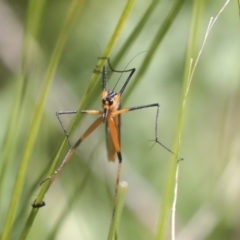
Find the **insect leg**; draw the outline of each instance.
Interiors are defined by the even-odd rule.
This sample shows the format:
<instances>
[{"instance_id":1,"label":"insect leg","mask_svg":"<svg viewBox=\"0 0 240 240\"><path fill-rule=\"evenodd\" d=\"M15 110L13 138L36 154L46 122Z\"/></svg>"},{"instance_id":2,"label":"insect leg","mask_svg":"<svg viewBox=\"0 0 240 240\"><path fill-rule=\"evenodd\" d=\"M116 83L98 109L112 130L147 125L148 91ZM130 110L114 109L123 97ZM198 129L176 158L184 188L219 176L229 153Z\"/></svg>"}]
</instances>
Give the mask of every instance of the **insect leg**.
<instances>
[{"instance_id":1,"label":"insect leg","mask_svg":"<svg viewBox=\"0 0 240 240\"><path fill-rule=\"evenodd\" d=\"M108 62L109 66L113 72L123 73L126 72L130 72L130 73L127 78L120 91L119 94L122 95L126 87L133 75L136 70L135 68L122 70L121 71L119 70L112 69L114 68L112 67L110 62L110 58L108 58Z\"/></svg>"},{"instance_id":2,"label":"insect leg","mask_svg":"<svg viewBox=\"0 0 240 240\"><path fill-rule=\"evenodd\" d=\"M56 112L56 114L57 118L68 141L70 148L72 147L67 131L64 126L62 121L60 117L60 115L67 114L75 114L78 112L74 110L69 110L71 111L60 111ZM101 112L102 111L94 110L82 110L81 113L94 114L100 114Z\"/></svg>"},{"instance_id":3,"label":"insect leg","mask_svg":"<svg viewBox=\"0 0 240 240\"><path fill-rule=\"evenodd\" d=\"M75 114L78 112L76 111L72 110L74 111L60 111L56 112L56 115L59 122L62 128L62 130L63 130L66 137L68 141L69 146L71 147L71 143L70 142L69 137L66 130L60 117L60 115L67 114Z\"/></svg>"},{"instance_id":4,"label":"insect leg","mask_svg":"<svg viewBox=\"0 0 240 240\"><path fill-rule=\"evenodd\" d=\"M60 172L63 167L70 159L74 151L86 137L90 135L100 124L102 121L102 116L101 116L93 122L90 126L78 140L69 150L63 161L59 167L54 173L51 177L51 183L52 183ZM94 110L83 110L82 113L93 114L102 114L102 111Z\"/></svg>"},{"instance_id":5,"label":"insect leg","mask_svg":"<svg viewBox=\"0 0 240 240\"><path fill-rule=\"evenodd\" d=\"M82 141L90 135L102 122L102 116L101 116L93 122L90 126L84 133L76 142L69 150L67 154L61 164L58 168L53 174L50 178L51 179L50 184L52 184L52 183L60 173L65 165L71 158L76 148L80 145Z\"/></svg>"},{"instance_id":6,"label":"insect leg","mask_svg":"<svg viewBox=\"0 0 240 240\"><path fill-rule=\"evenodd\" d=\"M130 73L122 87L119 93L121 96L122 94L123 93L125 89L136 69L135 68L122 70L115 70L112 66L110 62L110 58L105 57L101 57L98 59L107 59L108 63L109 66L112 72L122 73L129 72L130 72ZM103 83L105 80L105 85L106 83L106 69L104 65L103 72ZM104 84L103 85L104 87Z\"/></svg>"},{"instance_id":7,"label":"insect leg","mask_svg":"<svg viewBox=\"0 0 240 240\"><path fill-rule=\"evenodd\" d=\"M113 113L112 114L113 116L124 113L131 111L147 108L154 107L158 108L157 109L156 113L155 128L155 139L154 141L159 144L168 151L176 156L176 154L171 150L159 141L158 136L158 122L160 106L158 103L152 103L154 104L150 104L139 106L128 108L121 109L116 111Z\"/></svg>"},{"instance_id":8,"label":"insect leg","mask_svg":"<svg viewBox=\"0 0 240 240\"><path fill-rule=\"evenodd\" d=\"M102 122L102 116L98 118L97 118L84 133L69 150L66 155L59 167L58 167L52 175L41 182L42 185L45 181L50 180L50 184L49 187L55 180L61 172L66 163L70 160L76 148L80 145L82 141L90 135ZM39 208L44 206L45 204L44 202L40 203L35 203L35 200L32 205L33 208ZM85 110L84 113L95 114L99 114L103 113L101 111L89 110Z\"/></svg>"}]
</instances>

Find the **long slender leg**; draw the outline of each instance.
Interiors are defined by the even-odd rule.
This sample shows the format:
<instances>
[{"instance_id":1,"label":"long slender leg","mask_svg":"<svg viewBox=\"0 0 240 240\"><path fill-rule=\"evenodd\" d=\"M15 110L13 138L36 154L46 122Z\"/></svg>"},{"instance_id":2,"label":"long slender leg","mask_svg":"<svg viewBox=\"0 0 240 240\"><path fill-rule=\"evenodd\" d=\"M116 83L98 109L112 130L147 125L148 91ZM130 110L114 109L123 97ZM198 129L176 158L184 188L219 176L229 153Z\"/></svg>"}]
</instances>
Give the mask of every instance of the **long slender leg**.
<instances>
[{"instance_id":1,"label":"long slender leg","mask_svg":"<svg viewBox=\"0 0 240 240\"><path fill-rule=\"evenodd\" d=\"M114 67L112 67L110 62L110 58L107 59L108 61L109 66L113 72L123 73L127 72L131 72L130 73L122 87L119 93L121 95L122 95L126 87L133 75L136 70L135 68L122 70L116 70L112 68Z\"/></svg>"},{"instance_id":2,"label":"long slender leg","mask_svg":"<svg viewBox=\"0 0 240 240\"><path fill-rule=\"evenodd\" d=\"M50 178L51 178L51 185L52 183L60 173L65 165L71 158L75 150L85 138L87 138L102 122L102 116L101 116L93 122L90 126L84 133L69 150L63 161L56 171L54 173Z\"/></svg>"},{"instance_id":3,"label":"long slender leg","mask_svg":"<svg viewBox=\"0 0 240 240\"><path fill-rule=\"evenodd\" d=\"M105 57L101 57L98 59L107 59L108 63L109 66L112 72L114 72L121 73L130 72L130 73L122 87L119 93L121 96L124 91L126 87L133 75L136 70L135 68L122 70L115 70L112 66L110 62L110 58ZM106 69L104 66L103 71L103 83L105 83L105 84L102 85L106 87L106 70Z\"/></svg>"},{"instance_id":4,"label":"long slender leg","mask_svg":"<svg viewBox=\"0 0 240 240\"><path fill-rule=\"evenodd\" d=\"M103 66L102 75L102 91L106 90L107 86L107 73L106 68L107 67Z\"/></svg>"},{"instance_id":5,"label":"long slender leg","mask_svg":"<svg viewBox=\"0 0 240 240\"><path fill-rule=\"evenodd\" d=\"M102 122L102 116L98 118L97 118L84 133L69 150L62 162L61 164L50 177L46 178L41 184L50 179L50 183L49 187L55 180L61 172L66 163L70 160L76 148L80 145L82 141L90 135ZM32 205L33 208L39 208L45 205L44 201L40 204L35 204L35 201ZM94 115L97 112L101 113L101 111L94 111Z\"/></svg>"},{"instance_id":6,"label":"long slender leg","mask_svg":"<svg viewBox=\"0 0 240 240\"><path fill-rule=\"evenodd\" d=\"M104 65L101 71L97 69L98 67L97 65L93 72L99 74L99 73L102 74L102 91L106 90L107 84L107 73L106 66ZM103 57L98 58L101 59L107 59L109 58Z\"/></svg>"},{"instance_id":7,"label":"long slender leg","mask_svg":"<svg viewBox=\"0 0 240 240\"><path fill-rule=\"evenodd\" d=\"M56 115L59 122L61 126L68 141L70 148L72 147L67 131L64 126L62 121L60 117L60 115L75 114L78 112L74 110L69 110L71 111L60 111L56 112ZM101 114L102 112L103 111L93 110L82 110L81 113L94 114Z\"/></svg>"},{"instance_id":8,"label":"long slender leg","mask_svg":"<svg viewBox=\"0 0 240 240\"><path fill-rule=\"evenodd\" d=\"M67 154L61 164L58 168L53 174L50 178L51 179L50 184L55 180L62 170L65 165L71 158L75 150L85 138L87 138L102 122L102 117L98 117L100 118L96 119L84 133L69 150Z\"/></svg>"},{"instance_id":9,"label":"long slender leg","mask_svg":"<svg viewBox=\"0 0 240 240\"><path fill-rule=\"evenodd\" d=\"M118 140L118 134L112 118L111 117L108 121L108 124L110 132L111 137L116 150L119 162L118 165L116 180L115 190L114 205L114 209L113 214L115 214L115 210L118 193L121 170L122 159L119 141ZM112 117L116 117L118 115L132 111L146 108L155 107L157 108L156 114L155 127L155 139L154 141L159 144L168 151L173 154L175 155L177 155L159 141L158 138L158 122L160 106L158 103L155 103L151 104L133 107L121 109L116 111L112 113Z\"/></svg>"},{"instance_id":10,"label":"long slender leg","mask_svg":"<svg viewBox=\"0 0 240 240\"><path fill-rule=\"evenodd\" d=\"M70 149L68 153L65 158L66 158L68 154L69 154L71 149L75 150L80 144L91 132L95 130L95 128L99 125L98 123L96 127L95 124L97 123L101 117L98 118L98 119L94 121L92 125L90 125L90 126L85 132L74 145L73 148L71 145L69 140ZM61 114L75 114L78 112L76 111L60 111L56 113L58 119L67 138L68 138L68 135L59 116ZM81 113L94 114L102 114L102 111L96 110L82 110Z\"/></svg>"},{"instance_id":11,"label":"long slender leg","mask_svg":"<svg viewBox=\"0 0 240 240\"><path fill-rule=\"evenodd\" d=\"M157 109L156 113L155 128L155 139L154 141L159 144L168 151L176 156L176 154L171 150L159 141L158 136L158 122L160 106L158 103L152 103L154 104L150 104L139 106L133 107L121 109L116 111L113 113L112 114L113 116L124 113L131 111L147 108L154 107L158 108Z\"/></svg>"},{"instance_id":12,"label":"long slender leg","mask_svg":"<svg viewBox=\"0 0 240 240\"><path fill-rule=\"evenodd\" d=\"M71 145L69 137L66 130L60 117L60 115L69 114L75 114L78 112L74 110L69 110L71 111L60 111L56 112L56 115L59 122L62 128L62 130L63 130L66 137L68 141L69 146L71 147Z\"/></svg>"}]
</instances>

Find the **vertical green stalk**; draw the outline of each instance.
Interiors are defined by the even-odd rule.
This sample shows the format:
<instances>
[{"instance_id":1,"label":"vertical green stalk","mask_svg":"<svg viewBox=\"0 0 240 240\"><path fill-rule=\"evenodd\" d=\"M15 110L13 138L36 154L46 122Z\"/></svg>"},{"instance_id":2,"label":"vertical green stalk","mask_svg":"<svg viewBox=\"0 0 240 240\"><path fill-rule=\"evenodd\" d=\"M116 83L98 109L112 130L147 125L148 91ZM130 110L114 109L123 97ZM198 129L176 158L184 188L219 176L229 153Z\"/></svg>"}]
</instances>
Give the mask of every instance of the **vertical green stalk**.
<instances>
[{"instance_id":1,"label":"vertical green stalk","mask_svg":"<svg viewBox=\"0 0 240 240\"><path fill-rule=\"evenodd\" d=\"M114 240L117 232L117 228L120 221L122 211L125 198L126 192L128 186L126 182L120 182L119 187L119 193L117 197L116 206L115 210L113 214L111 223L107 240Z\"/></svg>"},{"instance_id":2,"label":"vertical green stalk","mask_svg":"<svg viewBox=\"0 0 240 240\"><path fill-rule=\"evenodd\" d=\"M19 128L19 120L21 116L24 97L24 93L27 86L27 70L31 72L31 69L27 69L28 62L31 62L32 54L32 48L33 38L37 38L39 31L42 13L44 6L46 0L37 1L31 0L29 2L29 6L27 14L26 26L24 30L23 41L21 52L21 63L20 70L16 77L15 81L16 83L13 95L13 100L10 113L8 122L3 142L2 149L1 163L0 182L0 196L2 196L1 192L2 188L3 180L4 179L8 164L10 164L12 157L16 148L17 137Z\"/></svg>"},{"instance_id":3,"label":"vertical green stalk","mask_svg":"<svg viewBox=\"0 0 240 240\"><path fill-rule=\"evenodd\" d=\"M70 30L78 15L78 13L84 1L74 0L70 6L68 13L61 32L52 55L46 75L43 83L43 87L35 110L31 124L29 130L22 157L20 161L20 166L17 174L10 204L4 229L2 236L2 240L8 240L12 226L13 219L17 208L24 181L24 178L28 164L30 155L36 138L37 136L41 120L44 108L50 87L62 52L63 48L70 33Z\"/></svg>"},{"instance_id":4,"label":"vertical green stalk","mask_svg":"<svg viewBox=\"0 0 240 240\"><path fill-rule=\"evenodd\" d=\"M179 155L179 151L181 140L181 136L183 129L184 119L185 113L186 115L185 107L187 95L189 89L190 83L189 84L190 61L191 58L195 57L195 52L197 40L196 37L198 33L199 29L199 19L201 19L204 1L195 0L194 3L191 28L189 37L188 46L185 62L185 65L183 79L183 84L180 101L179 110L175 134L173 149L176 154ZM170 168L167 181L165 195L161 205L160 220L157 231L156 240L163 240L165 235L168 219L170 207L173 198L173 194L175 181L175 177L177 169L178 159L173 154L171 160Z\"/></svg>"},{"instance_id":5,"label":"vertical green stalk","mask_svg":"<svg viewBox=\"0 0 240 240\"><path fill-rule=\"evenodd\" d=\"M113 62L113 66L116 66L123 56L127 51L131 45L132 45L139 35L147 22L147 21L160 2L159 0L153 0L151 4L149 6L139 22L128 38L123 45L118 53L115 57Z\"/></svg>"}]
</instances>

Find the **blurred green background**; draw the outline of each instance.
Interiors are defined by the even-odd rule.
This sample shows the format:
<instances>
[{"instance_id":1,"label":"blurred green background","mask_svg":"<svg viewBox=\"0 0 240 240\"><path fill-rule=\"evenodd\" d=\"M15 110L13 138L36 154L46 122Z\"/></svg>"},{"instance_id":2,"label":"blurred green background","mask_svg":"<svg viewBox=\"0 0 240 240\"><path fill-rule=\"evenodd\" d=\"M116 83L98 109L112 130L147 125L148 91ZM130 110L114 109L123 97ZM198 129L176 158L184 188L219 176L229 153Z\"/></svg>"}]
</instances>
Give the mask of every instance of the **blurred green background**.
<instances>
[{"instance_id":1,"label":"blurred green background","mask_svg":"<svg viewBox=\"0 0 240 240\"><path fill-rule=\"evenodd\" d=\"M240 99L239 64L240 60L239 33L239 10L237 1L231 1L217 20L209 36L192 80L187 103L180 152L184 160L180 165L178 198L176 214L176 240L198 240L240 239L240 216L239 212L240 182L239 165ZM39 94L50 58L63 24L70 1L62 0L45 2L39 23L34 23L34 16L27 22L37 27L35 37L31 41L31 58L23 64L22 46L27 19L30 9L28 2L11 0L0 2L0 104L1 108L0 129L1 156L0 229L2 233L16 176L35 107L39 99ZM47 175L48 170L64 138L63 133L55 115L56 110L77 110L96 64L112 34L124 8L125 1L85 1L64 48L47 100L38 135L31 154L10 238L18 240L31 209L31 204L39 192L39 184ZM72 159L44 197L46 204L39 212L27 239L84 239L106 239L110 223L117 163L107 163L104 131L104 123L96 131L83 142ZM121 179L127 182L129 186L119 229L119 239L154 239L158 222L160 208L169 171L170 153L150 140L154 139L155 109L145 109L122 115L121 135L123 160ZM124 92L122 99L122 107L129 107L153 103L161 104L159 122L159 140L171 149L172 147L178 113L186 53L193 10L193 1L186 1L152 57L148 67L133 90ZM138 71L151 45L156 33L163 23L174 1L159 1L137 38L114 68L120 70L134 67ZM142 17L151 2L142 0L137 0L122 32L110 56L113 60ZM198 23L198 33L196 37L197 53L202 43L210 17L216 16L225 1L206 1L203 5L202 13ZM101 79L99 78L94 91L84 108L101 110ZM6 132L14 112L17 99L16 93L22 78L25 79L16 123L11 133ZM94 120L96 116L84 116L71 138L72 144ZM7 162L4 161L6 136L13 145L7 151ZM120 75L111 73L109 89L113 87ZM62 117L64 125L69 128L73 115ZM126 78L125 74L119 81L117 91ZM67 143L60 160L62 160L68 149ZM166 239L170 239L170 219ZM20 71L24 68L24 74Z\"/></svg>"}]
</instances>

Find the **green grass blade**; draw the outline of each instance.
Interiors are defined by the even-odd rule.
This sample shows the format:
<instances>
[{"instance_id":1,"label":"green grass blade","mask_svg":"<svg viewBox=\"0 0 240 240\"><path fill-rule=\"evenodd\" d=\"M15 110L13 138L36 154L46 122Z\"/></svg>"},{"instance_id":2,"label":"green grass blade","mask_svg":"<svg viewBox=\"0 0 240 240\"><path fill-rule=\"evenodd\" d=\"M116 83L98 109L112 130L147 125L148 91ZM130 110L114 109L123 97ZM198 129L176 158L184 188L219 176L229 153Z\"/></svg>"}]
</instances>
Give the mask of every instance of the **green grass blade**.
<instances>
[{"instance_id":1,"label":"green grass blade","mask_svg":"<svg viewBox=\"0 0 240 240\"><path fill-rule=\"evenodd\" d=\"M113 66L116 66L123 56L128 50L137 38L143 29L148 20L151 16L153 12L157 6L160 2L159 0L154 0L149 6L146 11L143 15L141 19L131 34L125 42L118 53L115 57L113 62Z\"/></svg>"},{"instance_id":2,"label":"green grass blade","mask_svg":"<svg viewBox=\"0 0 240 240\"><path fill-rule=\"evenodd\" d=\"M20 165L16 179L9 208L5 225L2 237L2 240L8 240L10 234L13 220L20 196L22 190L24 179L25 174L29 160L30 155L38 132L42 116L48 93L62 52L63 48L68 37L70 33L70 30L77 16L83 2L74 0L70 7L65 21L61 32L52 55L48 69L43 83L43 87L40 95L38 104L37 104L31 124L29 130L28 135Z\"/></svg>"},{"instance_id":3,"label":"green grass blade","mask_svg":"<svg viewBox=\"0 0 240 240\"><path fill-rule=\"evenodd\" d=\"M118 225L120 221L122 211L124 203L126 191L128 186L126 182L120 182L119 187L119 192L117 197L116 208L113 214L111 223L107 240L114 240L117 230Z\"/></svg>"},{"instance_id":4,"label":"green grass blade","mask_svg":"<svg viewBox=\"0 0 240 240\"><path fill-rule=\"evenodd\" d=\"M22 97L23 80L20 76L16 79L17 83L16 87L14 90L14 95L13 93L14 98L11 107L12 111L11 111L9 116L5 134L3 138L3 143L1 147L2 151L1 158L0 179L0 192L2 191L2 187L3 181L5 178L7 168L11 161L14 151L16 145L18 132L16 129L17 121L21 111L20 110L20 105ZM0 194L1 197L3 195L1 194Z\"/></svg>"},{"instance_id":5,"label":"green grass blade","mask_svg":"<svg viewBox=\"0 0 240 240\"><path fill-rule=\"evenodd\" d=\"M42 20L41 22L43 11L45 6L46 0L37 1L31 0L29 0L28 9L27 15L26 26L24 30L23 51L22 50L21 70L26 77L26 71L32 71L31 67L29 67L29 64L31 64L33 55L34 55L34 39L38 39L39 31L40 33L41 26Z\"/></svg>"},{"instance_id":6,"label":"green grass blade","mask_svg":"<svg viewBox=\"0 0 240 240\"><path fill-rule=\"evenodd\" d=\"M33 37L37 37L39 31L41 19L42 11L45 1L39 1L36 8L35 5L36 1L30 1L29 5L31 10L28 11L26 24L25 31L23 37L23 41L21 53L21 64L20 71L17 75L15 80L16 84L13 96L13 101L10 114L6 132L3 142L2 166L1 167L0 181L1 191L2 189L3 180L6 176L6 170L13 160L12 157L17 147L16 145L20 128L19 121L21 117L22 113L23 106L24 106L23 102L25 98L24 93L27 88L29 80L29 72L32 71L26 68L28 64L31 60L33 52L32 51L32 42Z\"/></svg>"},{"instance_id":7,"label":"green grass blade","mask_svg":"<svg viewBox=\"0 0 240 240\"><path fill-rule=\"evenodd\" d=\"M29 3L29 8L24 36L22 47L21 58L21 64L20 73L16 76L15 82L17 83L15 91L13 95L14 97L9 118L8 124L6 128L6 133L4 137L2 149L2 162L0 178L0 186L2 186L2 182L5 177L6 170L8 165L11 161L11 157L14 153L14 149L16 149L17 136L18 134L19 126L18 122L21 115L23 103L25 88L26 90L28 82L27 80L28 78L26 72L28 63L31 62L32 51L33 49L31 47L33 42L32 39L33 37L37 38L39 31L41 19L42 11L44 7L45 1L38 1L30 0Z\"/></svg>"},{"instance_id":8,"label":"green grass blade","mask_svg":"<svg viewBox=\"0 0 240 240\"><path fill-rule=\"evenodd\" d=\"M184 116L186 113L185 108L185 104L188 91L190 86L188 82L189 77L190 63L190 58L195 56L196 42L197 44L196 38L199 30L198 25L201 15L203 8L204 1L195 1L192 19L192 23L189 38L188 48L185 61L185 65L183 79L183 83L181 95L179 108L179 112L177 122L174 141L173 150L179 157L179 151L181 140L181 134L183 130L184 120ZM176 173L179 162L174 155L172 155L166 187L164 198L161 205L160 219L157 231L156 240L160 240L164 239L169 214L170 206L172 202L175 180Z\"/></svg>"}]
</instances>

